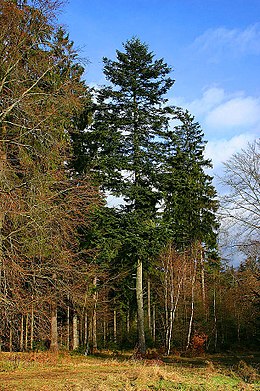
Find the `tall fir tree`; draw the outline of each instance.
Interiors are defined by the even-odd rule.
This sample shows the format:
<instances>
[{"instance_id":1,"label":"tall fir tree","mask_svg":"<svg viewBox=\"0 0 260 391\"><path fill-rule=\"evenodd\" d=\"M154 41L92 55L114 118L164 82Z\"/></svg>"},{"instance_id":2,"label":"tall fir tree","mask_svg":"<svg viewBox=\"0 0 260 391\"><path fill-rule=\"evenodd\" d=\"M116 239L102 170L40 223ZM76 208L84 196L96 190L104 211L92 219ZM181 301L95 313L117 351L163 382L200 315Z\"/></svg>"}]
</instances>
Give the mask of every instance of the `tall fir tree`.
<instances>
[{"instance_id":1,"label":"tall fir tree","mask_svg":"<svg viewBox=\"0 0 260 391\"><path fill-rule=\"evenodd\" d=\"M172 130L168 131L167 152L165 156L164 167L161 174L159 186L164 194L164 202L163 213L164 219L171 230L170 235L175 246L180 249L185 249L197 242L203 243L209 248L216 249L216 240L218 223L216 217L216 213L218 206L218 202L216 196L216 191L212 183L212 177L205 171L212 167L210 160L204 157L205 146L204 135L200 125L194 121L194 117L187 111L177 108L174 110L178 124Z\"/></svg>"},{"instance_id":2,"label":"tall fir tree","mask_svg":"<svg viewBox=\"0 0 260 391\"><path fill-rule=\"evenodd\" d=\"M166 102L165 95L174 82L169 76L171 69L162 59L155 60L153 53L148 50L148 46L135 37L124 44L124 52L117 50L117 61L112 61L104 57L104 72L107 79L112 85L100 89L97 94L97 102L92 126L88 133L88 145L89 161L100 180L104 189L112 195L124 199L120 208L122 218L122 244L131 260L136 267L136 298L137 302L139 346L140 352L144 355L146 348L145 343L142 281L143 275L143 264L156 249L156 221L160 195L155 186L159 168L158 163L163 143L162 136L168 125L168 110L165 106Z\"/></svg>"}]
</instances>

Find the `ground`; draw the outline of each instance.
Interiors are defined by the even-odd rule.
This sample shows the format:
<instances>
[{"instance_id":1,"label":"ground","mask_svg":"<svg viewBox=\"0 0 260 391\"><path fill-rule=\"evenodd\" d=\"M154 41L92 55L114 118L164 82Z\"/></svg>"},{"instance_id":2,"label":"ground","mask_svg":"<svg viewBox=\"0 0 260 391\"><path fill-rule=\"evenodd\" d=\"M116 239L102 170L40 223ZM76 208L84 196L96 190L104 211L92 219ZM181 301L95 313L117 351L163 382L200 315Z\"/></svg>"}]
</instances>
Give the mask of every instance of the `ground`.
<instances>
[{"instance_id":1,"label":"ground","mask_svg":"<svg viewBox=\"0 0 260 391\"><path fill-rule=\"evenodd\" d=\"M137 359L129 354L122 354L107 352L94 356L71 355L67 353L52 354L48 352L28 353L2 353L0 355L0 390L11 391L75 391L87 391L91 390L100 391L124 391L183 390L188 391L227 390L260 390L260 378L257 371L259 367L259 355L255 353L240 355L229 354L213 355L204 355L200 357L189 357L172 356L165 358Z\"/></svg>"}]
</instances>

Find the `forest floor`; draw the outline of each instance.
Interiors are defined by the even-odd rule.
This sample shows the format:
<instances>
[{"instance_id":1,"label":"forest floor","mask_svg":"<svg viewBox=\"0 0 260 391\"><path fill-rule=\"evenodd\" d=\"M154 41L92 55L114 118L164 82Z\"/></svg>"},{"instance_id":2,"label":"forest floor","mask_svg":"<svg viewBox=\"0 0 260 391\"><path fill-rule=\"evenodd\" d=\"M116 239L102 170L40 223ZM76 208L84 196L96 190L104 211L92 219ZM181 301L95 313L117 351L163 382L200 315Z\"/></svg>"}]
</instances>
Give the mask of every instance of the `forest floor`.
<instances>
[{"instance_id":1,"label":"forest floor","mask_svg":"<svg viewBox=\"0 0 260 391\"><path fill-rule=\"evenodd\" d=\"M260 359L260 354L255 353L240 355L229 354L201 355L201 357L190 357L170 356L166 358L147 359L139 360L135 359L128 354L122 354L107 352L94 356L72 355L66 353L52 354L48 352L28 353L2 353L0 355L0 390L11 391L87 391L91 390L100 391L126 391L130 390L139 391L168 390L202 391L215 390L223 391L236 390L244 391L251 390L260 390L260 377L258 372Z\"/></svg>"}]
</instances>

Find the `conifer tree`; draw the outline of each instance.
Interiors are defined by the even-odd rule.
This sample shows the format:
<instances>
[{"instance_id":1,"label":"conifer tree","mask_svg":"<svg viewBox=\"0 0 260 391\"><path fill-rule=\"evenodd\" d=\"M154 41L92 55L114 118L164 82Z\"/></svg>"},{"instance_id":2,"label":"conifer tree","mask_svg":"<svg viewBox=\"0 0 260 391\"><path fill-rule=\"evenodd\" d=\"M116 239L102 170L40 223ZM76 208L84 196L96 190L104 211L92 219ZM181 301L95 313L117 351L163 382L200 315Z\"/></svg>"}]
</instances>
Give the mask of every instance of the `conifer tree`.
<instances>
[{"instance_id":1,"label":"conifer tree","mask_svg":"<svg viewBox=\"0 0 260 391\"><path fill-rule=\"evenodd\" d=\"M212 177L204 171L212 166L210 159L205 159L204 154L205 146L204 135L200 126L189 112L176 107L175 112L175 116L179 124L167 133L167 152L165 155L165 165L161 175L159 185L164 193L164 210L163 214L164 218L171 230L172 239L176 247L183 250L191 246L197 242L203 243L209 248L216 249L216 237L218 224L215 215L218 205L216 197L216 191L212 183Z\"/></svg>"},{"instance_id":2,"label":"conifer tree","mask_svg":"<svg viewBox=\"0 0 260 391\"><path fill-rule=\"evenodd\" d=\"M0 116L0 293L1 300L0 311L3 318L1 334L5 335L14 325L20 317L23 325L24 316L31 316L31 333L33 338L33 319L37 310L40 320L51 304L53 320L52 325L57 327L57 304L62 305L63 299L74 283L77 272L82 276L86 268L78 256L78 225L88 225L90 205L95 202L96 192L88 181L74 181L68 166L71 155L71 142L69 134L75 126L74 119L81 111L89 98L87 88L81 80L83 69L77 62L73 46L65 32L52 23L51 14L55 13L56 1L26 3L0 0L0 47L1 51L0 84L1 99ZM57 348L57 341L53 341L53 349Z\"/></svg>"},{"instance_id":3,"label":"conifer tree","mask_svg":"<svg viewBox=\"0 0 260 391\"><path fill-rule=\"evenodd\" d=\"M117 50L117 58L115 62L104 57L104 72L107 79L112 85L100 89L97 94L97 103L92 126L88 133L89 159L104 189L114 196L122 198L124 203L119 207L122 218L122 245L132 262L136 267L136 291L138 322L139 348L141 353L145 353L145 345L142 278L143 274L143 263L147 262L148 256L156 250L156 221L160 195L155 186L158 169L159 156L163 145L162 136L168 125L168 110L165 106L166 100L164 96L172 85L174 81L168 76L172 69L161 59L155 61L153 53L148 50L148 46L135 37L123 44L124 52Z\"/></svg>"}]
</instances>

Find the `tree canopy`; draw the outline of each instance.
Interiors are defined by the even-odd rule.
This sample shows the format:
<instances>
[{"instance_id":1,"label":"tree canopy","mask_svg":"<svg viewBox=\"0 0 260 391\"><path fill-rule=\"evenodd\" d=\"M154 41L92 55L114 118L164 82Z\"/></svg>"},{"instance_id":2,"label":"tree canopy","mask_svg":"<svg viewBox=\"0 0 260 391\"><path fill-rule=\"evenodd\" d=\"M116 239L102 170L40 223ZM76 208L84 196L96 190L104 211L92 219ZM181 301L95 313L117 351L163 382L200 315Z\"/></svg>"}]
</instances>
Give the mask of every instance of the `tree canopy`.
<instances>
[{"instance_id":1,"label":"tree canopy","mask_svg":"<svg viewBox=\"0 0 260 391\"><path fill-rule=\"evenodd\" d=\"M101 346L105 348L137 347L136 356L145 355L147 347L163 347L168 355L173 347L182 350L195 350L199 340L203 348L216 349L243 340L247 344L257 340L257 322L247 320L257 315L259 264L258 218L259 214L259 145L257 141L226 163L226 173L222 182L231 189L224 199L225 212L229 220L239 225L240 233L250 233L250 243L242 243L246 259L238 270L222 267L217 246L218 222L216 216L218 204L212 178L207 172L212 162L204 156L206 142L200 125L186 109L168 105L167 95L174 83L171 67L149 49L148 45L136 37L129 39L115 55L115 59L103 58L106 85L91 90L83 79L84 68L66 30L56 24L55 19L60 2L55 0L20 1L0 0L0 297L1 333L0 350L24 350L46 348L84 349L85 353L94 353ZM112 197L114 201L112 207L107 201ZM245 304L244 295L250 298Z\"/></svg>"}]
</instances>

